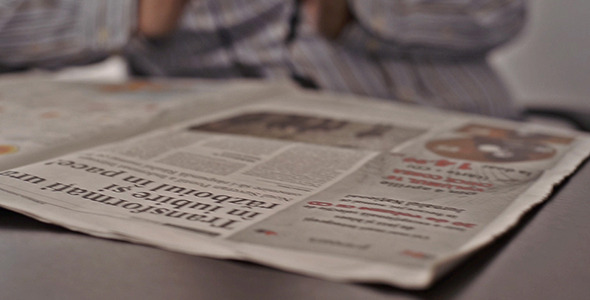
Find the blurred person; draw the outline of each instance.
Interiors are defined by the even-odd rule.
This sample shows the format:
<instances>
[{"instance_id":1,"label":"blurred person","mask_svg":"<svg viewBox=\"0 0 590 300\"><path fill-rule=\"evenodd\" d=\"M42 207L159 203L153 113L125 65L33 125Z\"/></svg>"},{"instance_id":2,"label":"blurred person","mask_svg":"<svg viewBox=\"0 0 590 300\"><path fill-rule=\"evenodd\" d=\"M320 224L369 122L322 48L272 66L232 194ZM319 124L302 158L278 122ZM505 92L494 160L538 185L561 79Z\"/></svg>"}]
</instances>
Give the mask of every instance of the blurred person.
<instances>
[{"instance_id":1,"label":"blurred person","mask_svg":"<svg viewBox=\"0 0 590 300\"><path fill-rule=\"evenodd\" d=\"M58 69L65 66L94 63L114 54L122 55L126 59L131 75L167 77L291 79L305 87L369 96L422 105L501 117L514 117L518 114L504 85L488 64L486 57L490 51L512 39L522 28L525 18L525 0L269 0L0 0L0 71L8 72L32 68Z\"/></svg>"}]
</instances>

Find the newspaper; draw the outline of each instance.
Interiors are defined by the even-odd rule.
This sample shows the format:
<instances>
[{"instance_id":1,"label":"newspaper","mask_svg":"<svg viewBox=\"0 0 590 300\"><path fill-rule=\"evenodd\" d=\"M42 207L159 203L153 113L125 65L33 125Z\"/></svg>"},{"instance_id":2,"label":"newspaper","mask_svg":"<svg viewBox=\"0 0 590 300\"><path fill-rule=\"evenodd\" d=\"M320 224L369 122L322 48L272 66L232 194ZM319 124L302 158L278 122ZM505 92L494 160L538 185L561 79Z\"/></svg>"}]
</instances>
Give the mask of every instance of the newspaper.
<instances>
[{"instance_id":1,"label":"newspaper","mask_svg":"<svg viewBox=\"0 0 590 300\"><path fill-rule=\"evenodd\" d=\"M210 112L233 104L231 100L217 101L221 94L228 94L227 99L235 98L228 95L234 93L240 94L245 90L257 89L257 83L239 81L228 87L224 87L225 93L219 93L219 83L204 81L197 82L186 80L131 81L118 83L57 82L45 76L36 76L34 80L23 76L13 76L0 80L0 144L3 152L10 152L11 156L0 156L0 170L18 166L26 163L121 139L203 113L195 108L205 107ZM245 98L233 101L247 101Z\"/></svg>"},{"instance_id":2,"label":"newspaper","mask_svg":"<svg viewBox=\"0 0 590 300\"><path fill-rule=\"evenodd\" d=\"M118 140L0 171L0 206L52 223L96 236L124 240L197 255L252 261L281 269L333 280L382 283L410 289L424 289L469 255L515 225L524 213L547 198L554 187L575 170L590 154L590 136L579 132L402 105L355 97L305 92L287 86L242 84L238 87L213 87L234 92L214 92L191 101L168 101L167 112L182 111L184 117L123 137ZM126 102L116 109L123 114L140 110L145 103ZM12 119L14 130L26 128L22 121ZM72 85L69 89L94 89L93 85ZM145 115L144 123L154 124L152 115ZM11 135L11 131L1 132L0 141ZM112 125L127 129L128 121ZM144 97L158 98L158 94L146 93ZM3 96L2 107L12 102ZM63 85L57 94L66 95Z\"/></svg>"}]
</instances>

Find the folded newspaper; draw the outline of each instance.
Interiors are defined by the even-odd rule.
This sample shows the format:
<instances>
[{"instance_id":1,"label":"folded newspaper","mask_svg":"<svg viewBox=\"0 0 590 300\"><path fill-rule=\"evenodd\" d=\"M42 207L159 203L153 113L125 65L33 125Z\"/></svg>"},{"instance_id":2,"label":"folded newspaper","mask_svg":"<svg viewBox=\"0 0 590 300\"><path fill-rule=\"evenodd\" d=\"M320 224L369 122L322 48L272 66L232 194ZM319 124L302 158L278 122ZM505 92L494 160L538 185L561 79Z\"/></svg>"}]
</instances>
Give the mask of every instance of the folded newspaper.
<instances>
[{"instance_id":1,"label":"folded newspaper","mask_svg":"<svg viewBox=\"0 0 590 300\"><path fill-rule=\"evenodd\" d=\"M186 253L221 258L248 260L281 269L333 280L381 283L412 289L425 289L448 270L516 224L524 213L548 198L553 189L590 155L590 137L580 132L422 108L357 97L306 92L287 85L244 82L228 83L181 81L132 81L119 84L83 83L19 80L0 81L0 206L51 223L96 236L129 241Z\"/></svg>"}]
</instances>

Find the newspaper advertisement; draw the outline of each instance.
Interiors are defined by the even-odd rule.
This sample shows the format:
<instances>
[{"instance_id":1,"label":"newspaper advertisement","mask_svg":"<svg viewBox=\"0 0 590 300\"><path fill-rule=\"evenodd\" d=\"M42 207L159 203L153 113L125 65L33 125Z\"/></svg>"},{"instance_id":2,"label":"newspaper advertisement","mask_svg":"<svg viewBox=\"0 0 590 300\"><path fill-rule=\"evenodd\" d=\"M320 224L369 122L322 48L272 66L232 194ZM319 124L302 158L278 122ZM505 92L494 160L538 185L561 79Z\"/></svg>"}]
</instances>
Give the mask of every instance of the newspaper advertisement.
<instances>
[{"instance_id":1,"label":"newspaper advertisement","mask_svg":"<svg viewBox=\"0 0 590 300\"><path fill-rule=\"evenodd\" d=\"M120 141L0 172L0 205L39 219L93 235L130 241L197 255L247 260L287 270L334 280L384 283L411 289L425 289L455 264L514 225L522 214L548 197L553 187L573 172L590 153L590 138L582 133L464 115L290 91L283 94L260 97L260 101L232 107Z\"/></svg>"}]
</instances>

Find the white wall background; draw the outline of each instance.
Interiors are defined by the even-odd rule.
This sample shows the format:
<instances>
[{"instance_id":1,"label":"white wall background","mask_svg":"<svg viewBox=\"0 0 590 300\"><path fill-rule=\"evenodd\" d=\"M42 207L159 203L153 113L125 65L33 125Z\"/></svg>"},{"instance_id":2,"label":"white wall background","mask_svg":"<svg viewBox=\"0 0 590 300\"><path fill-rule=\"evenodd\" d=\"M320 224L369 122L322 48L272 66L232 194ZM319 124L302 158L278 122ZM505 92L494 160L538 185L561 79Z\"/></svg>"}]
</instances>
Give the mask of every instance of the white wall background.
<instances>
[{"instance_id":1,"label":"white wall background","mask_svg":"<svg viewBox=\"0 0 590 300\"><path fill-rule=\"evenodd\" d=\"M529 12L527 26L518 39L493 54L491 60L513 93L517 101L524 103L561 104L569 106L581 106L585 108L590 108L590 0L529 0Z\"/></svg>"}]
</instances>

